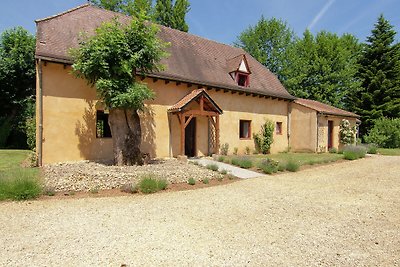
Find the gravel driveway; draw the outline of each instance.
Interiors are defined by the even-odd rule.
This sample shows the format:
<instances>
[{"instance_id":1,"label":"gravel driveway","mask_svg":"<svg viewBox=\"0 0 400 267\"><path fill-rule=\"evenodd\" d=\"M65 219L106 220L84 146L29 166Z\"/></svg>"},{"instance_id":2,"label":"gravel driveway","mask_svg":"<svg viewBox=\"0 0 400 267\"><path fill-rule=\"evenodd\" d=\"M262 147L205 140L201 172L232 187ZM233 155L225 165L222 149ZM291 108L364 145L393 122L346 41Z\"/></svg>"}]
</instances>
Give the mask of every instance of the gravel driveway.
<instances>
[{"instance_id":1,"label":"gravel driveway","mask_svg":"<svg viewBox=\"0 0 400 267\"><path fill-rule=\"evenodd\" d=\"M124 263L128 266L373 266L400 266L400 157L375 156L370 158L318 167L298 172L238 181L232 184L191 191L184 191L141 196L52 200L13 203L9 202L0 203L0 266L120 266Z\"/></svg>"}]
</instances>

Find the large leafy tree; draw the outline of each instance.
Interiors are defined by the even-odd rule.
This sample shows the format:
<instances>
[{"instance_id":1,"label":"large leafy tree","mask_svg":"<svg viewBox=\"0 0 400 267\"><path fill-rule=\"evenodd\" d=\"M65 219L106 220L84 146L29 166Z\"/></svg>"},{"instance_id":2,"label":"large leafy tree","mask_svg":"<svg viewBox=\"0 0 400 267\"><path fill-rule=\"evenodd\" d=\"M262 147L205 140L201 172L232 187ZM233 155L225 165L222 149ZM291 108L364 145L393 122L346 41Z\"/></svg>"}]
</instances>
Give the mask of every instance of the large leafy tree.
<instances>
[{"instance_id":1,"label":"large leafy tree","mask_svg":"<svg viewBox=\"0 0 400 267\"><path fill-rule=\"evenodd\" d=\"M251 26L241 33L234 44L236 46L242 48L264 65L275 74L276 74L281 81L286 80L285 72L287 67L287 63L291 60L288 48L293 42L295 36L292 29L290 29L286 22L275 18L267 20L262 16L261 18L255 26Z\"/></svg>"},{"instance_id":2,"label":"large leafy tree","mask_svg":"<svg viewBox=\"0 0 400 267\"><path fill-rule=\"evenodd\" d=\"M341 108L346 108L346 98L350 91L358 90L360 84L356 78L357 68L357 62L361 47L356 38L349 34L345 34L339 37L335 34L324 31L319 32L315 37L310 31L306 30L302 38L297 40L290 48L290 53L291 57L288 66L285 70L286 80L283 81L287 89L295 96L320 101Z\"/></svg>"},{"instance_id":3,"label":"large leafy tree","mask_svg":"<svg viewBox=\"0 0 400 267\"><path fill-rule=\"evenodd\" d=\"M358 90L354 90L351 95L350 101L353 106L353 110L362 116L362 123L360 127L360 131L362 135L366 134L372 127L375 120L383 117L396 118L400 117L400 48L399 44L394 44L395 32L392 25L381 15L376 23L371 35L367 38L367 42L363 48L358 75L362 81L362 86Z\"/></svg>"},{"instance_id":4,"label":"large leafy tree","mask_svg":"<svg viewBox=\"0 0 400 267\"><path fill-rule=\"evenodd\" d=\"M141 13L138 18L133 18L129 26L123 26L116 20L105 23L97 29L95 35L82 42L79 48L71 51L74 58L73 70L76 76L84 78L97 90L99 96L109 110L109 123L112 135L115 164L122 165L142 164L142 155L140 150L141 138L141 130L139 112L144 106L144 101L153 97L153 93L147 86L136 79L137 74L144 75L149 72L159 70L162 66L158 63L166 54L163 50L165 44L157 38L158 28L153 24L145 24L146 17Z\"/></svg>"},{"instance_id":5,"label":"large leafy tree","mask_svg":"<svg viewBox=\"0 0 400 267\"><path fill-rule=\"evenodd\" d=\"M8 136L13 130L18 136L18 132L21 132L19 121L24 121L25 119L23 110L26 109L27 102L35 96L35 61L34 57L35 49L35 37L22 27L17 27L12 29L4 31L0 37L0 104L2 111L2 115L0 115L0 145L4 146ZM20 147L26 144L11 144L14 146Z\"/></svg>"},{"instance_id":6,"label":"large leafy tree","mask_svg":"<svg viewBox=\"0 0 400 267\"><path fill-rule=\"evenodd\" d=\"M157 0L154 9L154 16L155 22L156 22L162 25L173 28L174 24L174 20L173 7L172 0Z\"/></svg>"},{"instance_id":7,"label":"large leafy tree","mask_svg":"<svg viewBox=\"0 0 400 267\"><path fill-rule=\"evenodd\" d=\"M134 16L138 16L138 14L142 12L146 15L151 17L152 11L152 0L89 0L89 2L93 4L102 8L116 12L125 13L123 14Z\"/></svg>"}]
</instances>

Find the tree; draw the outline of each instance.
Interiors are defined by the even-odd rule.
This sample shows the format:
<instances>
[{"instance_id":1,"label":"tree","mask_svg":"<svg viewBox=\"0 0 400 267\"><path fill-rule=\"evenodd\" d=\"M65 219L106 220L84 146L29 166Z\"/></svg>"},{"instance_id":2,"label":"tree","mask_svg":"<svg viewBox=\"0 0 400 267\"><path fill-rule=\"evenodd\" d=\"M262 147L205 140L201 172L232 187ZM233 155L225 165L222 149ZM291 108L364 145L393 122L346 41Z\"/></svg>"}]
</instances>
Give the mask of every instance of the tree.
<instances>
[{"instance_id":1,"label":"tree","mask_svg":"<svg viewBox=\"0 0 400 267\"><path fill-rule=\"evenodd\" d=\"M356 38L348 33L341 36L324 31L320 32L314 37L309 30L305 30L302 40L298 38L290 48L290 53L291 57L285 70L285 74L286 78L283 82L286 88L295 96L319 101L341 108L345 108L347 104L345 100L349 92L358 89L360 85L356 77L357 69L357 61L359 56L360 46Z\"/></svg>"},{"instance_id":2,"label":"tree","mask_svg":"<svg viewBox=\"0 0 400 267\"><path fill-rule=\"evenodd\" d=\"M393 27L381 14L371 34L367 39L367 42L363 48L362 55L359 61L360 65L358 75L362 82L361 88L352 92L349 102L353 105L353 110L357 113L362 116L362 123L360 126L360 131L361 135L365 135L372 127L377 119L385 117L390 118L395 118L400 116L400 44L393 44L396 33L393 29Z\"/></svg>"},{"instance_id":3,"label":"tree","mask_svg":"<svg viewBox=\"0 0 400 267\"><path fill-rule=\"evenodd\" d=\"M137 17L139 16L139 13L143 12L145 16L151 17L153 12L152 7L152 0L134 0L134 2L131 2L127 4L127 8L128 14Z\"/></svg>"},{"instance_id":4,"label":"tree","mask_svg":"<svg viewBox=\"0 0 400 267\"><path fill-rule=\"evenodd\" d=\"M35 97L35 61L34 57L35 51L35 37L22 27L17 27L12 29L4 31L0 37L0 105L2 109L2 116L0 116L0 134L3 138L0 141L5 146L7 138L12 131L14 131L13 137L20 136L23 130L19 128L18 122L26 119L21 111L25 110L27 99ZM18 147L25 147L25 141L18 140L11 146Z\"/></svg>"},{"instance_id":5,"label":"tree","mask_svg":"<svg viewBox=\"0 0 400 267\"><path fill-rule=\"evenodd\" d=\"M173 8L173 28L181 31L188 32L189 27L188 26L185 19L186 15L190 9L190 3L186 0L176 0L176 1Z\"/></svg>"},{"instance_id":6,"label":"tree","mask_svg":"<svg viewBox=\"0 0 400 267\"><path fill-rule=\"evenodd\" d=\"M120 12L125 13L126 11L126 7L132 3L134 1L132 0L89 0L90 2L91 3L95 5L103 8L109 10L116 12Z\"/></svg>"},{"instance_id":7,"label":"tree","mask_svg":"<svg viewBox=\"0 0 400 267\"><path fill-rule=\"evenodd\" d=\"M137 19L132 19L130 25L126 26L121 25L117 20L105 23L95 31L95 35L82 42L78 49L72 50L74 60L73 69L75 75L86 79L90 85L95 86L99 96L109 110L109 123L113 140L114 160L117 165L143 164L142 155L140 150L141 138L141 130L139 112L144 106L144 101L153 97L153 92L144 84L134 78L137 74L144 75L149 72L162 69L159 62L166 54L163 50L166 44L159 40L156 35L158 30L157 26L153 24L145 24L146 17L141 13Z\"/></svg>"},{"instance_id":8,"label":"tree","mask_svg":"<svg viewBox=\"0 0 400 267\"><path fill-rule=\"evenodd\" d=\"M159 24L172 28L174 27L174 16L173 11L172 0L157 0L155 6L154 20Z\"/></svg>"},{"instance_id":9,"label":"tree","mask_svg":"<svg viewBox=\"0 0 400 267\"><path fill-rule=\"evenodd\" d=\"M261 18L255 26L251 26L241 33L234 44L237 47L242 48L250 54L257 60L278 76L281 81L286 81L285 73L285 69L290 58L288 47L293 43L295 36L293 31L284 21L274 18L267 20L262 16Z\"/></svg>"}]
</instances>

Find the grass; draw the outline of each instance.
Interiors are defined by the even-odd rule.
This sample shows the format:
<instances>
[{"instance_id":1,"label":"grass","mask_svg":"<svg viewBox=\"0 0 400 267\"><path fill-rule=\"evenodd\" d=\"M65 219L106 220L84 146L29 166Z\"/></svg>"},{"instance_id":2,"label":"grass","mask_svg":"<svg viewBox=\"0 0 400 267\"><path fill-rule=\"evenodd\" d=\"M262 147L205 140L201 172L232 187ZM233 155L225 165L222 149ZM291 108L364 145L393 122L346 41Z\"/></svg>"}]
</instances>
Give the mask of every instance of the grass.
<instances>
[{"instance_id":1,"label":"grass","mask_svg":"<svg viewBox=\"0 0 400 267\"><path fill-rule=\"evenodd\" d=\"M382 148L378 148L377 150L377 154L378 153L382 155L395 156L400 156L400 148L392 149Z\"/></svg>"},{"instance_id":2,"label":"grass","mask_svg":"<svg viewBox=\"0 0 400 267\"><path fill-rule=\"evenodd\" d=\"M296 161L292 159L289 159L289 160L286 165L286 170L287 170L291 172L297 172L299 169L300 168L300 164Z\"/></svg>"},{"instance_id":3,"label":"grass","mask_svg":"<svg viewBox=\"0 0 400 267\"><path fill-rule=\"evenodd\" d=\"M139 183L139 188L141 192L145 194L149 194L164 190L167 188L167 181L164 179L160 179L156 176L152 174L143 175Z\"/></svg>"},{"instance_id":4,"label":"grass","mask_svg":"<svg viewBox=\"0 0 400 267\"><path fill-rule=\"evenodd\" d=\"M24 150L0 150L0 200L10 199L15 200L25 200L38 197L42 192L42 186L39 177L39 173L37 168L24 168L19 165L28 157L31 152Z\"/></svg>"},{"instance_id":5,"label":"grass","mask_svg":"<svg viewBox=\"0 0 400 267\"><path fill-rule=\"evenodd\" d=\"M127 193L132 194L138 193L139 190L138 185L137 185L133 183L128 183L126 184L122 186L121 186L120 190L123 192Z\"/></svg>"},{"instance_id":6,"label":"grass","mask_svg":"<svg viewBox=\"0 0 400 267\"><path fill-rule=\"evenodd\" d=\"M231 162L232 164L240 167L241 168L248 169L252 167L253 167L253 163L251 159L246 157L235 157L237 158L232 158Z\"/></svg>"},{"instance_id":7,"label":"grass","mask_svg":"<svg viewBox=\"0 0 400 267\"><path fill-rule=\"evenodd\" d=\"M203 184L209 184L209 179L207 178L205 178L202 180Z\"/></svg>"}]
</instances>

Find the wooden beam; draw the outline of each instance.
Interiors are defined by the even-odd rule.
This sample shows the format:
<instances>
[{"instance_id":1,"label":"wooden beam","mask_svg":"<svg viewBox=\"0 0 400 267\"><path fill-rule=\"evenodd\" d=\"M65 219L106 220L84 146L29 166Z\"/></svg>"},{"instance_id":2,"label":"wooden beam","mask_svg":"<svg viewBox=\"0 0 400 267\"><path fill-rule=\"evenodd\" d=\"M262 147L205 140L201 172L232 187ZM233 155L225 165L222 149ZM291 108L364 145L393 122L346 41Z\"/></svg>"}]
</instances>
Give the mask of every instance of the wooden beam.
<instances>
[{"instance_id":1,"label":"wooden beam","mask_svg":"<svg viewBox=\"0 0 400 267\"><path fill-rule=\"evenodd\" d=\"M202 111L203 113L204 109L204 96L201 96L200 99L200 111Z\"/></svg>"},{"instance_id":2,"label":"wooden beam","mask_svg":"<svg viewBox=\"0 0 400 267\"><path fill-rule=\"evenodd\" d=\"M239 92L239 95L243 95L245 93L243 92Z\"/></svg>"},{"instance_id":3,"label":"wooden beam","mask_svg":"<svg viewBox=\"0 0 400 267\"><path fill-rule=\"evenodd\" d=\"M220 91L222 89L219 88L214 89L216 90L216 92Z\"/></svg>"},{"instance_id":4,"label":"wooden beam","mask_svg":"<svg viewBox=\"0 0 400 267\"><path fill-rule=\"evenodd\" d=\"M169 80L165 80L165 84L167 84L171 82Z\"/></svg>"},{"instance_id":5,"label":"wooden beam","mask_svg":"<svg viewBox=\"0 0 400 267\"><path fill-rule=\"evenodd\" d=\"M252 97L256 97L258 95L254 93L253 92Z\"/></svg>"},{"instance_id":6,"label":"wooden beam","mask_svg":"<svg viewBox=\"0 0 400 267\"><path fill-rule=\"evenodd\" d=\"M220 141L219 140L220 132L219 128L220 130L219 123L219 115L217 115L216 118L216 127L215 125L216 133L216 146L215 151L216 149L215 153L218 154L219 154L219 145Z\"/></svg>"},{"instance_id":7,"label":"wooden beam","mask_svg":"<svg viewBox=\"0 0 400 267\"><path fill-rule=\"evenodd\" d=\"M180 150L182 157L185 153L185 133L184 122L184 118L182 114L180 114L182 113L178 114L180 122L180 132L181 138L180 146Z\"/></svg>"},{"instance_id":8,"label":"wooden beam","mask_svg":"<svg viewBox=\"0 0 400 267\"><path fill-rule=\"evenodd\" d=\"M184 125L184 128L186 128L188 124L189 124L193 117L193 115L189 115L191 116L188 118L188 121L187 119Z\"/></svg>"},{"instance_id":9,"label":"wooden beam","mask_svg":"<svg viewBox=\"0 0 400 267\"><path fill-rule=\"evenodd\" d=\"M198 85L197 88L200 89L204 87L202 85Z\"/></svg>"},{"instance_id":10,"label":"wooden beam","mask_svg":"<svg viewBox=\"0 0 400 267\"><path fill-rule=\"evenodd\" d=\"M207 111L193 110L189 110L187 111L186 111L182 113L180 113L184 116L188 116L192 115L197 116L216 116L220 114L217 112Z\"/></svg>"},{"instance_id":11,"label":"wooden beam","mask_svg":"<svg viewBox=\"0 0 400 267\"><path fill-rule=\"evenodd\" d=\"M251 94L251 93L246 92L246 96L252 95Z\"/></svg>"},{"instance_id":12,"label":"wooden beam","mask_svg":"<svg viewBox=\"0 0 400 267\"><path fill-rule=\"evenodd\" d=\"M142 82L145 78L145 76L141 76L140 80L141 79Z\"/></svg>"},{"instance_id":13,"label":"wooden beam","mask_svg":"<svg viewBox=\"0 0 400 267\"><path fill-rule=\"evenodd\" d=\"M153 78L153 83L157 82L158 80L158 78Z\"/></svg>"},{"instance_id":14,"label":"wooden beam","mask_svg":"<svg viewBox=\"0 0 400 267\"><path fill-rule=\"evenodd\" d=\"M232 89L231 93L233 94L237 93L237 91L233 91Z\"/></svg>"},{"instance_id":15,"label":"wooden beam","mask_svg":"<svg viewBox=\"0 0 400 267\"><path fill-rule=\"evenodd\" d=\"M192 87L192 85L193 84L189 83L187 85L188 88Z\"/></svg>"},{"instance_id":16,"label":"wooden beam","mask_svg":"<svg viewBox=\"0 0 400 267\"><path fill-rule=\"evenodd\" d=\"M180 81L176 81L176 86L178 86L182 83Z\"/></svg>"},{"instance_id":17,"label":"wooden beam","mask_svg":"<svg viewBox=\"0 0 400 267\"><path fill-rule=\"evenodd\" d=\"M225 90L224 88L224 93L226 93L230 91L226 89Z\"/></svg>"},{"instance_id":18,"label":"wooden beam","mask_svg":"<svg viewBox=\"0 0 400 267\"><path fill-rule=\"evenodd\" d=\"M210 120L214 127L216 127L216 123L213 118L212 116L208 116L209 120Z\"/></svg>"}]
</instances>

